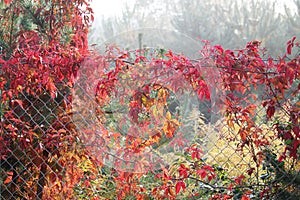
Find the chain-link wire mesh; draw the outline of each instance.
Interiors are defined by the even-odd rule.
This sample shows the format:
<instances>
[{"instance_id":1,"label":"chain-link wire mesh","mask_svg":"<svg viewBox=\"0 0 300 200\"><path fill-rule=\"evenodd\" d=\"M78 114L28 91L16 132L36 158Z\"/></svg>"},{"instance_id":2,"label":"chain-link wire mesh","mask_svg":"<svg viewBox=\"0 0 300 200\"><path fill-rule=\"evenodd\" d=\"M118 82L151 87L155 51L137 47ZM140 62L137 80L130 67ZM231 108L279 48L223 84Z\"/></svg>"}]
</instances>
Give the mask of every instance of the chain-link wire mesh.
<instances>
[{"instance_id":1,"label":"chain-link wire mesh","mask_svg":"<svg viewBox=\"0 0 300 200\"><path fill-rule=\"evenodd\" d=\"M63 172L63 166L59 162L59 152L60 147L65 146L66 142L71 145L71 141L67 139L70 129L70 123L71 119L66 113L65 105L67 96L63 90L59 91L54 100L45 90L36 96L20 93L17 100L5 101L1 101L1 111L0 116L1 120L0 141L1 151L0 170L1 176L0 180L1 186L0 194L1 199L42 199L44 188L51 177L62 176Z\"/></svg>"},{"instance_id":2,"label":"chain-link wire mesh","mask_svg":"<svg viewBox=\"0 0 300 200\"><path fill-rule=\"evenodd\" d=\"M47 186L50 179L57 177L64 176L64 165L66 161L60 160L60 156L58 152L60 147L68 148L70 152L74 151L71 146L77 140L68 138L68 134L66 130L70 130L70 124L75 122L78 126L78 120L86 125L90 126L95 122L90 120L95 116L83 112L80 107L87 112L85 104L81 105L74 112L80 113L76 117L68 115L62 108L63 101L66 101L66 95L63 91L59 91L59 97L53 100L46 92L38 97L34 97L23 94L21 98L24 103L16 102L10 102L7 107L1 109L1 158L0 162L1 170L1 177L0 181L1 185L1 199L29 199L33 197L37 198L42 197L43 192ZM295 199L299 197L299 164L298 160L294 160L289 163L286 162L284 166L278 162L278 156L283 152L283 146L282 141L276 139L275 133L270 130L265 118L266 117L261 115L263 108L257 109L254 117L263 134L261 137L266 137L270 138L269 149L265 149L262 165L258 167L253 159L253 151L259 152L261 150L245 146L244 151L240 150L239 135L237 131L229 127L222 116L213 123L209 122L198 107L189 109L189 116L185 118L185 123L190 125L189 134L192 136L191 141L202 144L205 151L205 157L208 164L217 164L223 169L227 171L229 177L233 177L242 174L247 174L247 170L255 167L255 176L249 177L247 187L254 189L261 188L268 188L277 192L270 199ZM278 113L279 120L284 120L285 116ZM91 141L84 145L91 146L96 144ZM93 96L85 96L85 98L90 98L90 102L94 100ZM33 132L30 134L28 131L31 127ZM103 146L98 146L97 149L101 148ZM223 186L219 185L215 189ZM85 101L88 99L81 99Z\"/></svg>"},{"instance_id":3,"label":"chain-link wire mesh","mask_svg":"<svg viewBox=\"0 0 300 200\"><path fill-rule=\"evenodd\" d=\"M179 83L189 92L179 95L177 91L172 91L165 80L170 81L168 75L174 76L174 72L169 71L170 74L159 74L163 79L156 79L151 75L152 71L145 68L137 71L126 71L140 76L141 85L129 85L130 81L136 81L136 77L117 86L119 93L109 98L112 103L105 107L105 112L100 112L103 107L97 100L94 89L98 82L91 83L90 75L97 75L96 80L101 79L101 74L95 69L91 71L85 71L83 66L81 75L74 87L59 86L54 99L45 89L36 96L21 93L17 100L1 100L0 115L1 126L0 135L0 199L44 199L59 198L54 196L54 191L61 191L59 199L80 199L86 192L83 187L89 185L87 176L94 176L94 182L105 180L106 185L100 191L94 188L89 191L101 197L105 196L114 180L108 173L115 173L113 169L142 173L145 167L151 167L156 171L163 167L168 167L180 158L179 153L184 153L184 148L195 143L201 146L204 153L202 160L208 165L215 166L222 175L218 177L218 181L213 185L201 181L194 189L203 192L209 190L217 193L227 189L228 181L244 175L246 182L235 191L247 189L254 192L271 194L263 199L298 199L300 195L300 189L299 160L293 158L284 162L277 161L288 143L278 138L277 133L265 115L265 108L261 106L261 101L254 102L257 106L253 118L256 125L256 130L251 130L252 134L259 134L258 138L263 142L267 142L260 148L250 143L245 145L241 141L240 125L234 124L228 124L227 116L221 112L223 100L222 88L216 88L216 83L211 83L210 87L211 99L199 101L193 93L189 85L183 81ZM116 141L126 143L121 139L131 134L129 130L133 127L139 130L140 134L143 130L131 121L122 123L124 129L118 130L116 124L130 116L130 101L135 98L141 99L145 96L134 96L145 87L150 88L149 98L159 98L158 93L167 92L170 98L166 100L166 109L159 120L165 120L168 111L174 116L179 109L180 124L178 128L184 133L183 145L176 149L172 144L182 137L164 138L164 143L154 143L149 147L149 151L143 155L147 162L139 168L135 168L136 161L144 158L131 154L128 160L123 151L119 152ZM288 116L284 113L283 109L279 109L275 118L284 124ZM112 107L120 102L128 107ZM137 119L147 119L151 117L144 115ZM132 93L121 93L129 88ZM251 90L259 96L264 96L257 91ZM115 165L122 160L121 168ZM149 138L154 135L150 133L144 136ZM75 170L81 171L74 177ZM131 60L122 60L130 64ZM110 61L114 67L116 61ZM153 103L148 107L158 106ZM82 151L88 152L84 157ZM113 135L119 131L121 135ZM210 195L202 198L209 199ZM107 138L114 142L107 142ZM216 67L209 70L218 70ZM237 195L236 199L242 198Z\"/></svg>"}]
</instances>

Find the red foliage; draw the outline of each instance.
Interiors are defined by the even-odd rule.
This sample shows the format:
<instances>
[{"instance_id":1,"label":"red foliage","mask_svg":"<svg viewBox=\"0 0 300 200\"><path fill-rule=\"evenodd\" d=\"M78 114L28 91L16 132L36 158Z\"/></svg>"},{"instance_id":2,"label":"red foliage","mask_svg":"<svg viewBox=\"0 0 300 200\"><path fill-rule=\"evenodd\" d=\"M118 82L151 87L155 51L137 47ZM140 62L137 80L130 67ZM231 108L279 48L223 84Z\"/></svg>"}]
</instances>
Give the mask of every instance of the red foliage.
<instances>
[{"instance_id":1,"label":"red foliage","mask_svg":"<svg viewBox=\"0 0 300 200\"><path fill-rule=\"evenodd\" d=\"M37 3L33 13L36 18L38 31L21 29L14 33L15 41L10 41L10 49L6 50L0 59L1 69L0 77L1 103L5 109L3 116L1 111L0 149L1 159L7 162L9 157L20 162L31 170L32 177L28 179L22 191L34 186L33 192L28 192L28 197L42 197L43 193L50 195L62 193L68 198L73 198L73 188L82 180L82 185L88 188L94 176L87 176L77 165L86 158L85 150L76 149L76 140L79 133L67 114L72 112L72 98L71 93L80 69L93 75L88 81L93 82L94 88L85 82L81 86L93 96L95 101L84 106L95 108L97 123L81 131L85 133L81 142L86 138L91 142L90 152L100 147L99 153L107 152L112 149L123 157L114 157L113 165L116 169L114 178L118 200L130 195L143 200L146 196L146 187L139 185L142 176L148 173L155 173L156 164L162 168L162 173L155 176L162 184L152 189L151 195L158 199L176 199L176 195L187 190L189 178L209 185L216 177L215 168L202 163L201 156L203 152L194 145L188 147L186 152L191 158L190 163L180 163L172 175L158 158L156 163L151 161L153 154L148 151L163 141L175 138L179 128L183 124L177 111L171 111L171 97L194 92L200 100L211 100L210 88L216 86L222 89L224 104L218 108L226 115L229 128L239 127L237 140L241 149L247 146L257 167L262 163L262 150L272 142L262 135L262 130L255 122L254 117L257 106L264 107L267 120L272 120L279 111L284 112L288 116L286 124L276 123L271 128L285 143L285 150L278 161L290 158L299 159L300 133L299 122L300 102L295 98L300 89L300 84L296 82L300 77L299 55L289 60L285 55L276 62L270 57L267 61L263 59L259 41L249 42L245 48L237 51L225 50L220 46L210 47L208 42L200 53L205 57L196 62L170 51L162 55L152 54L149 58L141 52L123 52L116 48L108 47L106 55L96 55L88 51L87 34L89 24L93 21L92 12L88 2L84 0L72 1L53 0L44 2L47 6ZM24 178L14 170L7 170L4 184L13 184L12 190L22 190L16 187ZM229 188L244 186L245 175L235 177ZM300 47L294 36L287 44L287 55L291 55L294 47ZM7 11L7 16L13 16L13 11L20 15L25 12L24 7L10 6L14 9ZM88 158L98 164L102 163L115 155L101 155L97 158ZM229 199L233 196L225 194L214 194L211 199ZM115 100L119 100L117 110L108 110ZM252 90L258 91L262 85L265 89L264 94L252 94ZM116 119L107 128L106 123L111 115ZM263 100L261 106L254 103L259 97ZM70 29L69 38L62 41L68 29ZM55 174L63 168L67 169L64 174ZM38 23L41 18L48 28ZM214 73L206 73L207 68L212 68ZM249 199L247 191L241 199ZM123 109L128 109L128 114L122 115ZM250 168L248 175L253 174L254 168ZM94 129L101 129L101 136ZM0 17L4 20L8 20L4 15ZM180 146L184 145L176 138ZM3 1L10 5L11 1ZM94 165L92 169L97 173Z\"/></svg>"},{"instance_id":2,"label":"red foliage","mask_svg":"<svg viewBox=\"0 0 300 200\"><path fill-rule=\"evenodd\" d=\"M1 112L0 147L1 161L8 163L8 170L12 170L13 178L4 180L10 184L8 194L22 194L24 198L42 198L47 193L46 188L53 191L53 196L60 191L67 191L61 187L55 191L55 182L60 181L66 177L57 174L53 177L53 172L60 171L64 168L74 168L73 163L63 162L69 150L68 143L73 144L76 134L74 124L70 123L69 113L71 108L71 98L69 90L73 87L80 64L88 51L87 40L87 33L92 11L86 0L70 1L53 0L33 2L32 7L28 7L20 1L5 1L7 8L2 10L1 21L7 26L1 28L8 33L3 39L3 43L7 42L0 59L1 66L0 81L1 98L0 105L6 109ZM35 30L29 30L22 27L10 28L18 25L18 18L24 15L30 15L35 24ZM76 180L67 179L70 183L69 187L75 184ZM53 184L53 188L48 188L45 184ZM21 172L24 167L29 171ZM71 175L80 177L80 173ZM69 34L64 31L70 29ZM70 36L70 40L64 39ZM61 163L57 163L59 158Z\"/></svg>"}]
</instances>

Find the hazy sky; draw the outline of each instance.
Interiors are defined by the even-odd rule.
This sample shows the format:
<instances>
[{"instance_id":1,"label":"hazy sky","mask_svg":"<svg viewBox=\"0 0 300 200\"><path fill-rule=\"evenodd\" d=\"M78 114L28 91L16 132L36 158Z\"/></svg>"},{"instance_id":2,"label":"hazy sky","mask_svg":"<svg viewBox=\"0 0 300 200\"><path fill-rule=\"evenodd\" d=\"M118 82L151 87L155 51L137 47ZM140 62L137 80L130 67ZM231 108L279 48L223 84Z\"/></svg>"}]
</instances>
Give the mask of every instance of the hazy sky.
<instances>
[{"instance_id":1,"label":"hazy sky","mask_svg":"<svg viewBox=\"0 0 300 200\"><path fill-rule=\"evenodd\" d=\"M96 17L107 16L111 16L118 15L122 10L122 4L126 2L131 3L129 2L134 2L134 0L93 0L92 4L95 14ZM281 8L277 8L282 11L283 7L282 5L285 3L285 4L289 5L290 8L292 8L293 3L293 0L277 0ZM271 1L277 1L275 0L268 0Z\"/></svg>"},{"instance_id":2,"label":"hazy sky","mask_svg":"<svg viewBox=\"0 0 300 200\"><path fill-rule=\"evenodd\" d=\"M93 0L92 5L93 8L96 16L98 15L111 16L116 14L122 10L121 3L127 1L125 2L133 1L131 0Z\"/></svg>"}]
</instances>

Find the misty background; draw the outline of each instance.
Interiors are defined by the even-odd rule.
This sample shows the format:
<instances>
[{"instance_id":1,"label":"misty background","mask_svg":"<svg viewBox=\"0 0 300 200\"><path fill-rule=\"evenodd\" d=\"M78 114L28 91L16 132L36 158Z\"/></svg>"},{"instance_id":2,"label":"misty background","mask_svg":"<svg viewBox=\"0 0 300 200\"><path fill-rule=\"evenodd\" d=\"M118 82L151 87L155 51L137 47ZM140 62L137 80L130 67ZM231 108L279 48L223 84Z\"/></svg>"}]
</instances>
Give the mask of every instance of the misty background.
<instances>
[{"instance_id":1,"label":"misty background","mask_svg":"<svg viewBox=\"0 0 300 200\"><path fill-rule=\"evenodd\" d=\"M252 40L257 40L262 41L262 46L267 48L266 55L271 55L276 57L285 53L285 43L295 35L298 39L300 35L300 0L189 0L112 0L108 2L98 0L93 3L95 14L95 20L89 34L89 40L90 44L97 44L99 48L104 48L106 44L115 44L125 49L137 49L141 43L143 47L164 48L193 57L196 56L202 45L201 40L208 40L214 45L221 45L226 49L240 49L245 47L246 43Z\"/></svg>"}]
</instances>

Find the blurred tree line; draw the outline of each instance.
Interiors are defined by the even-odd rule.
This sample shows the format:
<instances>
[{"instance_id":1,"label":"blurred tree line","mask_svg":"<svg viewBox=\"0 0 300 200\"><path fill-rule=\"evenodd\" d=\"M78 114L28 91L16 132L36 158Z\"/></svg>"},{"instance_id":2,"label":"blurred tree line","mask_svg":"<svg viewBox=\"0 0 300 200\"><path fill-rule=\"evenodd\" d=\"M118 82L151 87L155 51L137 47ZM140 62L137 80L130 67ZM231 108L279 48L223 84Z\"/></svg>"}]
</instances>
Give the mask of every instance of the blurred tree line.
<instances>
[{"instance_id":1,"label":"blurred tree line","mask_svg":"<svg viewBox=\"0 0 300 200\"><path fill-rule=\"evenodd\" d=\"M259 40L263 42L263 46L268 49L267 54L274 56L282 55L285 51L284 47L287 40L294 36L300 37L300 0L291 0L289 6L283 4L287 1L253 0L214 0L210 1L200 0L177 0L173 1L167 0L136 0L132 1L124 1L124 5L122 12L115 16L103 17L95 21L89 38L91 43L102 44L108 41L112 41L122 34L126 37L138 37L135 35L130 35L129 31L140 29L150 30L149 28L169 30L182 34L195 40L208 40L217 45L222 45L224 48L233 49L243 48L248 41L255 40ZM182 49L183 53L186 50ZM196 51L200 49L193 49Z\"/></svg>"}]
</instances>

